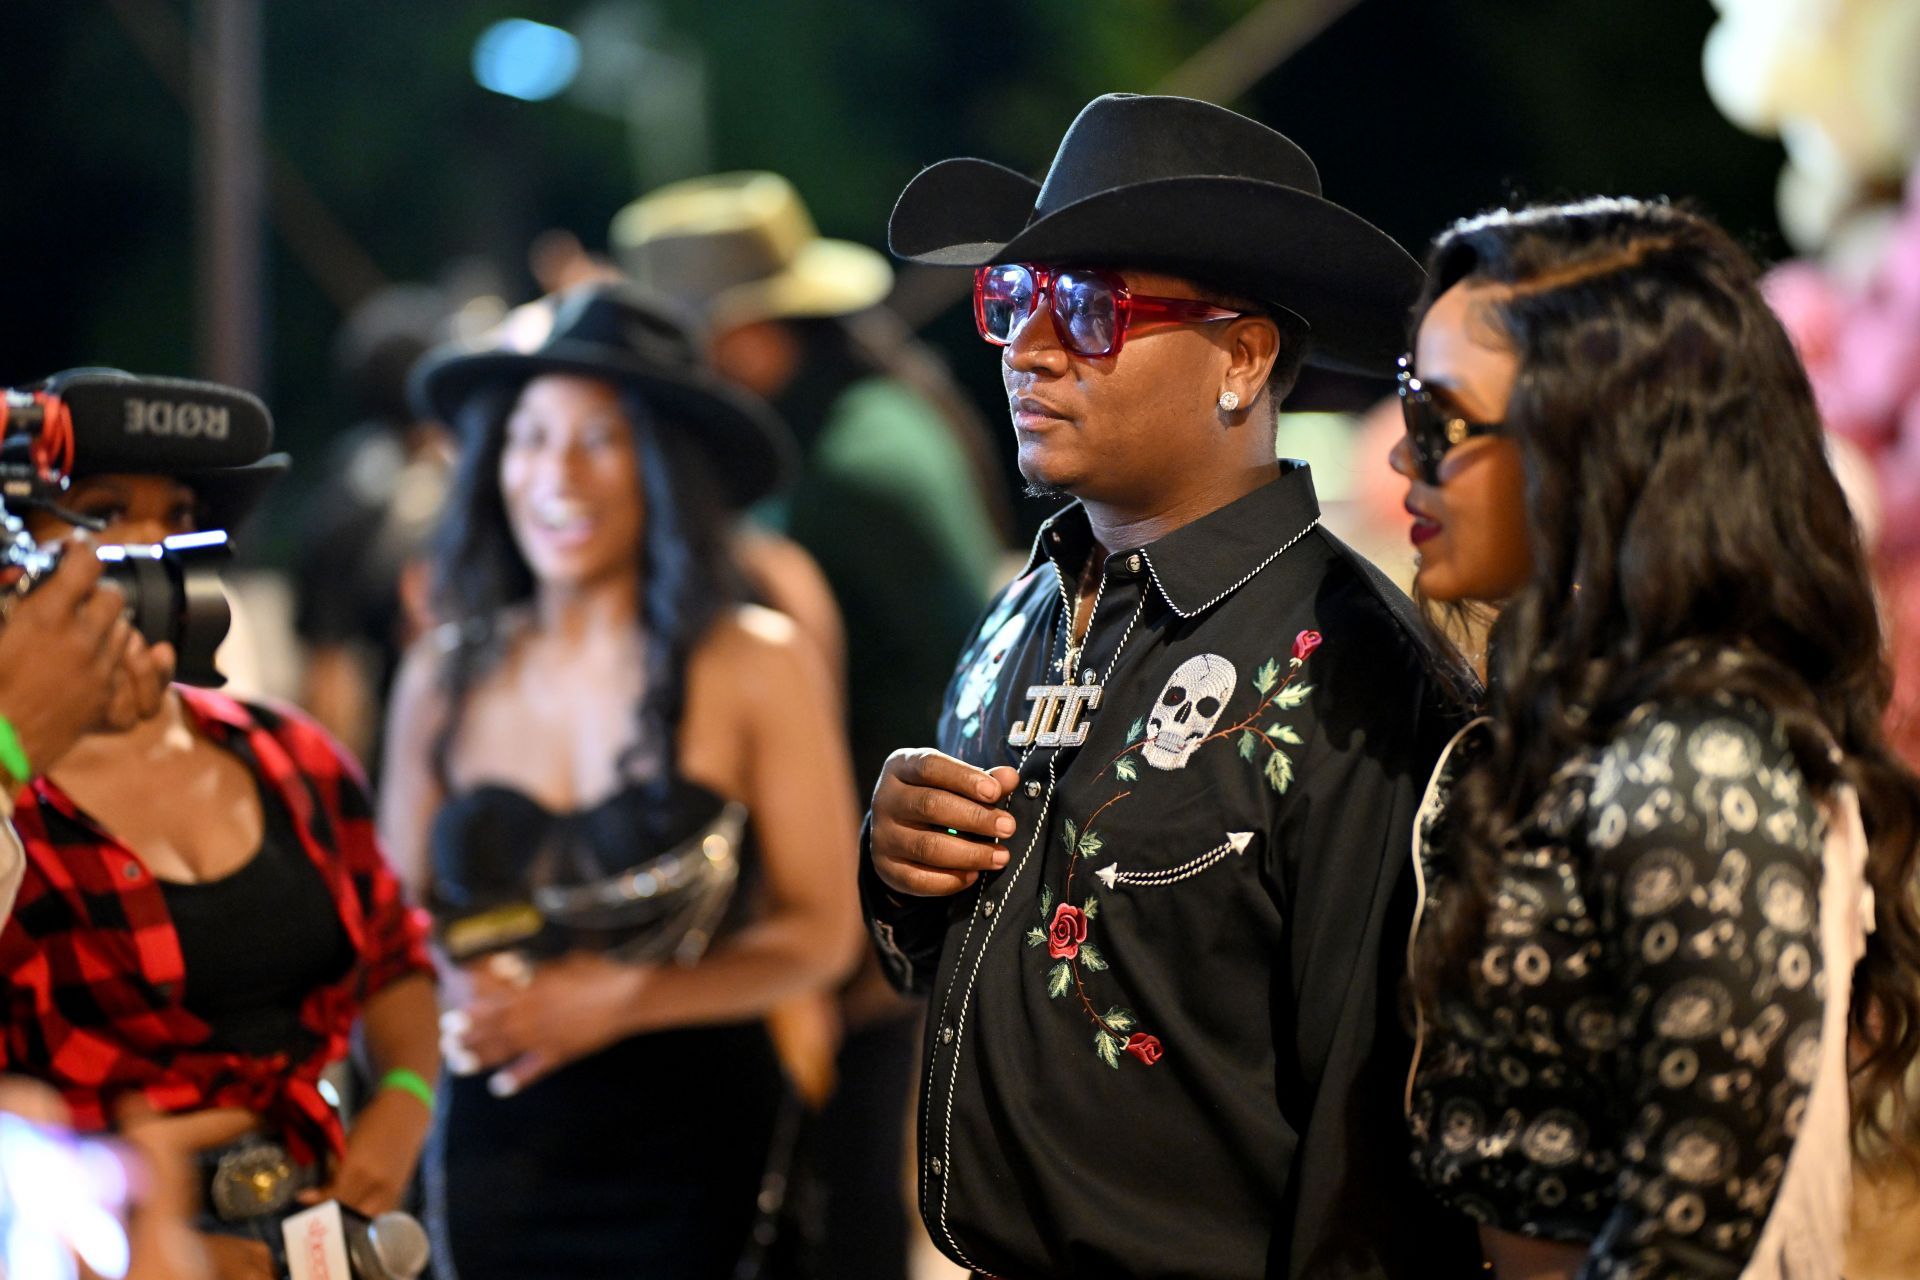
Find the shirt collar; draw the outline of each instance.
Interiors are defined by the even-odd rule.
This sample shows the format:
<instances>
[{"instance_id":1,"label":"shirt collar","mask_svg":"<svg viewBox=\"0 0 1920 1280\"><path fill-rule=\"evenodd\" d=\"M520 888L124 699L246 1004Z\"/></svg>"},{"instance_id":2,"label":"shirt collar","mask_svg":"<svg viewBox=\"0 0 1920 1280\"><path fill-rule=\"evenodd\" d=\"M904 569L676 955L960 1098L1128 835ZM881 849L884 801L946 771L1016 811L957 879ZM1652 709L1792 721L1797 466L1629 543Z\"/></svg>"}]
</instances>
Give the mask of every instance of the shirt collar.
<instances>
[{"instance_id":1,"label":"shirt collar","mask_svg":"<svg viewBox=\"0 0 1920 1280\"><path fill-rule=\"evenodd\" d=\"M204 732L217 725L230 730L250 733L256 726L256 722L243 704L228 695L200 687L175 684L173 689L179 696L190 719Z\"/></svg>"},{"instance_id":2,"label":"shirt collar","mask_svg":"<svg viewBox=\"0 0 1920 1280\"><path fill-rule=\"evenodd\" d=\"M1158 591L1177 615L1190 618L1208 610L1264 568L1319 520L1320 510L1307 463L1282 458L1280 475L1268 484L1142 547L1110 549L1110 557L1140 553ZM1080 565L1092 537L1084 508L1076 501L1049 518L1040 528L1023 573L1030 573L1050 557L1070 574Z\"/></svg>"}]
</instances>

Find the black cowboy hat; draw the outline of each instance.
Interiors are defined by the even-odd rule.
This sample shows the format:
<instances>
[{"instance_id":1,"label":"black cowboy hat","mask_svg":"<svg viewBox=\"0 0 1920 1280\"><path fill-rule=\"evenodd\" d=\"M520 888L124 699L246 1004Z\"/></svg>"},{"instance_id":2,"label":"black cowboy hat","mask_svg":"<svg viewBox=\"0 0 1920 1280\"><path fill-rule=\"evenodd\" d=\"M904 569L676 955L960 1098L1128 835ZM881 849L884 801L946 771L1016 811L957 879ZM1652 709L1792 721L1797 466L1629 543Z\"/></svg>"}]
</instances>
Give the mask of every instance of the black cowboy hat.
<instances>
[{"instance_id":1,"label":"black cowboy hat","mask_svg":"<svg viewBox=\"0 0 1920 1280\"><path fill-rule=\"evenodd\" d=\"M175 472L174 477L194 493L196 501L196 526L201 529L235 530L243 525L267 494L291 469L291 457L286 452L275 452L250 465L239 467Z\"/></svg>"},{"instance_id":2,"label":"black cowboy hat","mask_svg":"<svg viewBox=\"0 0 1920 1280\"><path fill-rule=\"evenodd\" d=\"M223 467L182 467L182 458L193 456L193 451L169 449L164 439L156 439L151 447L132 452L125 447L117 421L112 426L94 414L78 411L71 416L75 440L75 461L70 478L77 481L104 474L162 475L175 479L192 491L195 498L195 524L200 530L234 530L244 524L266 495L290 470L291 457L285 452L265 453L248 464ZM234 403L254 426L241 436L263 450L271 446L273 431L272 413L257 398L237 388L197 383ZM58 394L76 379L187 386L177 380L145 378L111 367L87 366L58 372L32 385ZM112 447L113 462L105 466L90 463L89 435L98 432Z\"/></svg>"},{"instance_id":3,"label":"black cowboy hat","mask_svg":"<svg viewBox=\"0 0 1920 1280\"><path fill-rule=\"evenodd\" d=\"M1279 132L1216 105L1178 97L1109 94L1089 102L1069 128L1042 183L987 160L963 158L935 163L908 182L889 220L889 247L902 259L933 266L973 267L1004 261L1075 263L1161 270L1281 307L1304 319L1313 331L1307 363L1339 373L1386 377L1405 345L1407 314L1424 281L1421 267L1398 243L1361 217L1323 198L1317 171L1306 153Z\"/></svg>"},{"instance_id":4,"label":"black cowboy hat","mask_svg":"<svg viewBox=\"0 0 1920 1280\"><path fill-rule=\"evenodd\" d=\"M494 331L476 343L451 343L431 350L412 371L409 390L420 413L451 423L470 396L485 385L518 384L547 373L571 373L635 388L665 425L682 429L707 452L728 500L743 507L782 487L792 474L797 450L790 432L766 403L722 380L708 365L687 316L669 300L619 283L592 283L517 309Z\"/></svg>"},{"instance_id":5,"label":"black cowboy hat","mask_svg":"<svg viewBox=\"0 0 1920 1280\"><path fill-rule=\"evenodd\" d=\"M270 490L285 476L291 465L290 455L279 451L246 466L184 470L158 464L151 466L117 466L112 474L166 475L188 488L194 496L194 518L196 529L233 531L243 526ZM75 468L72 478L77 481L106 472L82 465Z\"/></svg>"}]
</instances>

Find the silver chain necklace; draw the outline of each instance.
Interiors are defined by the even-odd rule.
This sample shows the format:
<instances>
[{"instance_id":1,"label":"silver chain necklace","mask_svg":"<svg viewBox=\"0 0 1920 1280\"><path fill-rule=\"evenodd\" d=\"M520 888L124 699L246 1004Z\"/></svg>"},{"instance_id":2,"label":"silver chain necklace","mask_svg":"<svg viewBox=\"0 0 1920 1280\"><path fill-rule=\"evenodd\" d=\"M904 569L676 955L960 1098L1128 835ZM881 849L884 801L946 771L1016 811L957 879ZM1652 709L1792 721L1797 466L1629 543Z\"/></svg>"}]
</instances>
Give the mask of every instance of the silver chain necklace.
<instances>
[{"instance_id":1,"label":"silver chain necklace","mask_svg":"<svg viewBox=\"0 0 1920 1280\"><path fill-rule=\"evenodd\" d=\"M1078 747L1087 739L1092 715L1100 706L1106 679L1110 677L1132 633L1146 600L1144 591L1104 677L1089 671L1080 676L1079 664L1092 631L1104 593L1106 574L1100 572L1086 632L1075 645L1073 635L1077 600L1069 591L1064 574L1055 562L1056 577L1062 599L1065 630L1061 677L1059 683L1030 685L1024 695L1031 702L1026 717L1014 723L1007 734L1008 745L1030 751L1037 747ZM1087 562L1091 565L1093 553L1090 549Z\"/></svg>"}]
</instances>

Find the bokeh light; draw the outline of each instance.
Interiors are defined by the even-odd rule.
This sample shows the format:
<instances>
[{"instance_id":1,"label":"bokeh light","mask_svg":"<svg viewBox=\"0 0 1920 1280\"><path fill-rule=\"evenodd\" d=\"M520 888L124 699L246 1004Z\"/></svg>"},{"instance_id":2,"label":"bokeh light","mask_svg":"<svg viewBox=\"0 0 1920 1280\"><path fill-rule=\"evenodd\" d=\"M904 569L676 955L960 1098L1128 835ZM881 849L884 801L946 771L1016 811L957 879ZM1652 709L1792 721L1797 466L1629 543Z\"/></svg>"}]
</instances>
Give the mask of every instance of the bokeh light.
<instances>
[{"instance_id":1,"label":"bokeh light","mask_svg":"<svg viewBox=\"0 0 1920 1280\"><path fill-rule=\"evenodd\" d=\"M560 94L576 79L582 58L578 38L559 28L525 19L508 19L488 27L476 41L473 60L473 76L481 86L499 94L528 101L542 101Z\"/></svg>"}]
</instances>

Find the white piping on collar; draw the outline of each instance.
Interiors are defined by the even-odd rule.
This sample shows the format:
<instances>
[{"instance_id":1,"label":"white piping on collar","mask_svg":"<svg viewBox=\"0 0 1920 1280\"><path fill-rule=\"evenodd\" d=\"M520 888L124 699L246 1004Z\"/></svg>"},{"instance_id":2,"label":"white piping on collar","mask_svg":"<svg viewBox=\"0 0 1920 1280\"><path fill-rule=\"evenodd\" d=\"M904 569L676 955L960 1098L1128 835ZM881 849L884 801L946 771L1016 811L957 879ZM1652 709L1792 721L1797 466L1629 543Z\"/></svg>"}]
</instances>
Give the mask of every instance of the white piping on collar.
<instances>
[{"instance_id":1,"label":"white piping on collar","mask_svg":"<svg viewBox=\"0 0 1920 1280\"><path fill-rule=\"evenodd\" d=\"M1159 577L1149 551L1143 549L1140 553L1147 566L1154 585L1171 610L1182 619L1191 619L1206 612L1242 587L1320 524L1320 518L1317 514L1309 523L1239 580L1210 600L1191 611L1183 609L1173 600Z\"/></svg>"}]
</instances>

